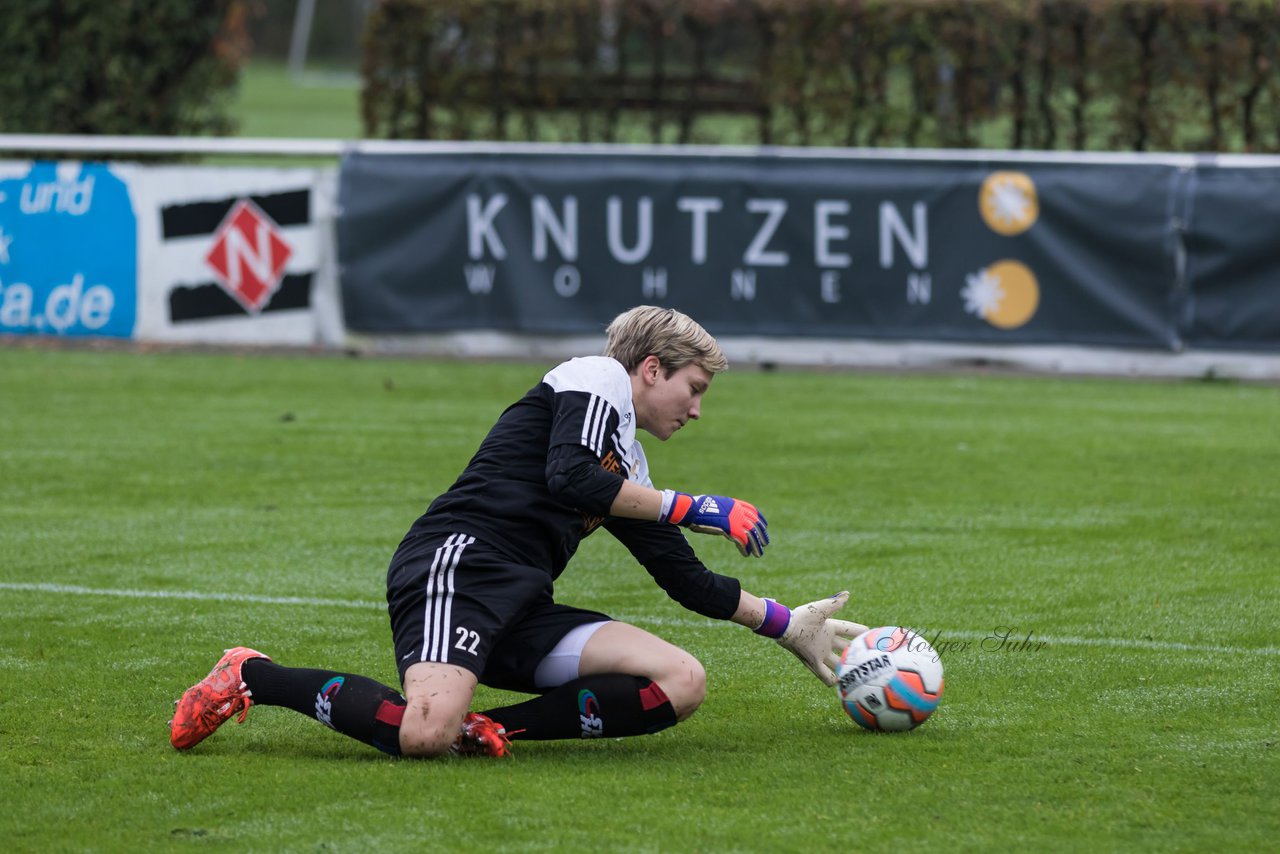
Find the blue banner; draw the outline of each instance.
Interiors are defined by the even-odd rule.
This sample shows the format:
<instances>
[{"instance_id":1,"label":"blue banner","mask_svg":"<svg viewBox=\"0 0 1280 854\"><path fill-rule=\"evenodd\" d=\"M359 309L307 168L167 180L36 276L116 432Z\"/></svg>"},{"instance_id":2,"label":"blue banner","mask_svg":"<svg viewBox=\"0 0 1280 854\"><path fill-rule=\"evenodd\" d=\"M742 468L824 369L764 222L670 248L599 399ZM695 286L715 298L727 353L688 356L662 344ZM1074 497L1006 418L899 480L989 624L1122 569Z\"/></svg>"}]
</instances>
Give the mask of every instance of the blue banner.
<instances>
[{"instance_id":1,"label":"blue banner","mask_svg":"<svg viewBox=\"0 0 1280 854\"><path fill-rule=\"evenodd\" d=\"M132 337L137 317L137 225L127 186L105 163L35 162L20 177L0 173L0 334Z\"/></svg>"}]
</instances>

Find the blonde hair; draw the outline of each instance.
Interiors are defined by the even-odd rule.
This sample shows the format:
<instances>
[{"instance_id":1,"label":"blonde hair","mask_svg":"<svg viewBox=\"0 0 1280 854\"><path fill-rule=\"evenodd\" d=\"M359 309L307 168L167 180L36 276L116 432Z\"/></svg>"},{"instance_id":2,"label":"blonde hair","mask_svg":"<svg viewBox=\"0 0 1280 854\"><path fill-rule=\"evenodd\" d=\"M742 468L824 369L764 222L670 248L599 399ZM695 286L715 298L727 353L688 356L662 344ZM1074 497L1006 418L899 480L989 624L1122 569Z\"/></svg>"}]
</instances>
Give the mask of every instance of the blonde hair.
<instances>
[{"instance_id":1,"label":"blonde hair","mask_svg":"<svg viewBox=\"0 0 1280 854\"><path fill-rule=\"evenodd\" d=\"M617 316L607 327L607 342L604 354L619 361L630 374L649 355L656 355L668 377L688 364L696 364L713 374L729 369L728 362L715 339L700 325L690 317L674 309L651 306L637 306Z\"/></svg>"}]
</instances>

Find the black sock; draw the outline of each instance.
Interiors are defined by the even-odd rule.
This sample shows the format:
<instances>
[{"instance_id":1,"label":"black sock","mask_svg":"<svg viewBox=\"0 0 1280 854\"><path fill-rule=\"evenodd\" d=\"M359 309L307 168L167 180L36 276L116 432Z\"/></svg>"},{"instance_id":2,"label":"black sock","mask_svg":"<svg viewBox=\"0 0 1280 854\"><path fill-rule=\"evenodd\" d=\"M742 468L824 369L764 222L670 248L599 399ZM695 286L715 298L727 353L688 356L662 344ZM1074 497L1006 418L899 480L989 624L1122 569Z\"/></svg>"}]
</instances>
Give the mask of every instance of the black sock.
<instances>
[{"instance_id":1,"label":"black sock","mask_svg":"<svg viewBox=\"0 0 1280 854\"><path fill-rule=\"evenodd\" d=\"M653 733L676 724L674 707L659 686L646 678L622 674L599 674L580 678L564 684L539 697L514 705L493 709L482 713L505 727L509 738L537 740L629 736Z\"/></svg>"},{"instance_id":2,"label":"black sock","mask_svg":"<svg viewBox=\"0 0 1280 854\"><path fill-rule=\"evenodd\" d=\"M259 657L243 663L241 673L255 705L283 706L318 720L337 731L392 755L400 755L399 730L406 703L400 693L367 677L325 670L284 667Z\"/></svg>"}]
</instances>

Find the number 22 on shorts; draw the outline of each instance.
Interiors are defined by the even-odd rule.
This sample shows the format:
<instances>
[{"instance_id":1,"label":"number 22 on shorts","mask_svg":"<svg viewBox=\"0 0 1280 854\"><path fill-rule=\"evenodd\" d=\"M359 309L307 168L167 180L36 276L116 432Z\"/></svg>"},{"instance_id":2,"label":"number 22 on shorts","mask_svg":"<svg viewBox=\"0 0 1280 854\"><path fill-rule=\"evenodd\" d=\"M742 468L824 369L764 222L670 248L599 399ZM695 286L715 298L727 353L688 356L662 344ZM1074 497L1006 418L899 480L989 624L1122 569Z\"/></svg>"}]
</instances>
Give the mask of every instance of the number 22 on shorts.
<instances>
[{"instance_id":1,"label":"number 22 on shorts","mask_svg":"<svg viewBox=\"0 0 1280 854\"><path fill-rule=\"evenodd\" d=\"M457 637L455 648L473 655L477 654L477 649L480 638L477 632L462 627L458 627L454 630Z\"/></svg>"}]
</instances>

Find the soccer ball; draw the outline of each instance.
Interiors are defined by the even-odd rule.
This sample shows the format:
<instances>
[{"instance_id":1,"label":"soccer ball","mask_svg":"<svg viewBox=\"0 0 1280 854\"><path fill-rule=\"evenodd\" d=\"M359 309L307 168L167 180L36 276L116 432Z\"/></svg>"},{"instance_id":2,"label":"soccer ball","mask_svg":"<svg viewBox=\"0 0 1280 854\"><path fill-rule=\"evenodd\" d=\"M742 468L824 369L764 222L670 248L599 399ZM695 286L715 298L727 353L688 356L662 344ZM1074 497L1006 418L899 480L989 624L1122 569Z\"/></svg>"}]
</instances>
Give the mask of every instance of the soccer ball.
<instances>
[{"instance_id":1,"label":"soccer ball","mask_svg":"<svg viewBox=\"0 0 1280 854\"><path fill-rule=\"evenodd\" d=\"M938 655L923 637L906 628L890 626L872 629L853 640L843 653L837 670L837 692L844 709L855 722L866 729L896 731L911 730L923 723L937 707L944 688L943 668Z\"/></svg>"}]
</instances>

